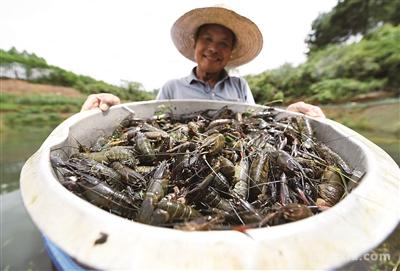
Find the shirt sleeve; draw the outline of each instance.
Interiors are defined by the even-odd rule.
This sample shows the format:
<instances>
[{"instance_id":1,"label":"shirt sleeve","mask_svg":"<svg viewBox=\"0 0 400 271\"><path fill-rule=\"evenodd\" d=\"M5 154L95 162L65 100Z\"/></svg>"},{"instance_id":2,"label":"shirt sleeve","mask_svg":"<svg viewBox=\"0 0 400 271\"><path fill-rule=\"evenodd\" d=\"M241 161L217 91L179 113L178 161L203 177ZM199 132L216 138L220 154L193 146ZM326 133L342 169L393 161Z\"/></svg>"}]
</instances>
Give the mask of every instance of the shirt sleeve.
<instances>
[{"instance_id":1,"label":"shirt sleeve","mask_svg":"<svg viewBox=\"0 0 400 271\"><path fill-rule=\"evenodd\" d=\"M256 102L254 100L253 93L251 92L249 84L246 81L246 102L250 104L256 104Z\"/></svg>"},{"instance_id":2,"label":"shirt sleeve","mask_svg":"<svg viewBox=\"0 0 400 271\"><path fill-rule=\"evenodd\" d=\"M166 100L171 99L169 93L167 84L164 84L159 91L157 96L156 99L157 100Z\"/></svg>"},{"instance_id":3,"label":"shirt sleeve","mask_svg":"<svg viewBox=\"0 0 400 271\"><path fill-rule=\"evenodd\" d=\"M243 79L245 83L245 102L249 104L255 104L255 101L253 95L247 82L245 79Z\"/></svg>"}]
</instances>

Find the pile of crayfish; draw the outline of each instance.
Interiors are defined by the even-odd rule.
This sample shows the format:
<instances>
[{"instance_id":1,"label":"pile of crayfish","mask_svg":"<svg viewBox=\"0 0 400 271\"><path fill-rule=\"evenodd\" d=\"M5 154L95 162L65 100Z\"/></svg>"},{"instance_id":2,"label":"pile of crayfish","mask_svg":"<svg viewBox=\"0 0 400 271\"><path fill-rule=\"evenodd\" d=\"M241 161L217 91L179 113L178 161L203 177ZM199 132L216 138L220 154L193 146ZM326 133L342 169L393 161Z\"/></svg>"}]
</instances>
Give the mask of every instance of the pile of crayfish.
<instances>
[{"instance_id":1,"label":"pile of crayfish","mask_svg":"<svg viewBox=\"0 0 400 271\"><path fill-rule=\"evenodd\" d=\"M238 227L255 228L282 224L310 217L335 205L349 192L352 170L341 157L322 142L318 142L313 135L313 131L308 119L301 116L286 116L278 118L277 112L271 108L258 112L235 113L226 106L218 110L209 110L179 115L169 112L146 119L139 119L132 114L123 120L110 136L97 138L90 147L78 143L77 151L63 158L59 150L52 152L50 159L56 175L64 187L93 204L114 214L142 223L185 230L211 230L234 229Z\"/></svg>"}]
</instances>

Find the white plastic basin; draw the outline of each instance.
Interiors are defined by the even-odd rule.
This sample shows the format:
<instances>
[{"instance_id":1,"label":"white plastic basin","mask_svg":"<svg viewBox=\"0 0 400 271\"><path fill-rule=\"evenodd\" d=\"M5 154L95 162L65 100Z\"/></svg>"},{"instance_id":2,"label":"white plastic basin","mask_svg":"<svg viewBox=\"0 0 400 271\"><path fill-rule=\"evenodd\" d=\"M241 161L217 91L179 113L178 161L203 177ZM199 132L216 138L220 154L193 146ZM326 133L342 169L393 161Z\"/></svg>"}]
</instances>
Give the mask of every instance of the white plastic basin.
<instances>
[{"instance_id":1,"label":"white plastic basin","mask_svg":"<svg viewBox=\"0 0 400 271\"><path fill-rule=\"evenodd\" d=\"M331 120L311 120L316 136L341 155L350 166L366 173L357 188L335 206L325 212L300 221L267 228L253 229L248 231L252 238L236 231L188 232L140 224L109 213L76 196L61 185L55 176L49 160L50 150L63 146L76 146L75 139L84 144L89 144L100 135L108 135L129 112L120 106L115 106L105 114L97 110L76 114L65 121L54 130L39 149L25 164L21 173L21 190L24 203L31 217L41 231L62 249L79 262L97 269L129 269L141 270L145 268L192 269L275 269L279 268L324 269L334 268L356 259L364 253L372 249L385 239L400 221L400 197L399 168L389 155L365 138L350 129ZM235 111L245 111L250 108L262 110L262 106L253 106L237 103L187 100L141 102L124 104L136 112L137 117L151 117L159 104L166 104L178 113L191 112L208 108L213 109L227 105ZM105 233L108 237L104 244L95 244L95 241Z\"/></svg>"}]
</instances>

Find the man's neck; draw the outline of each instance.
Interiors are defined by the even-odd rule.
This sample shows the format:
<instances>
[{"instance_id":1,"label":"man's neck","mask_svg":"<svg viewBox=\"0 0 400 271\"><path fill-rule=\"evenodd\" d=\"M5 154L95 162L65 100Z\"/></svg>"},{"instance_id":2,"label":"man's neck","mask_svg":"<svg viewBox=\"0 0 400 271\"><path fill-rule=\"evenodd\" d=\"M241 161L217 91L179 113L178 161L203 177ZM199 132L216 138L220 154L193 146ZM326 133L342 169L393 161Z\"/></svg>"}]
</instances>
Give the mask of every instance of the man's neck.
<instances>
[{"instance_id":1,"label":"man's neck","mask_svg":"<svg viewBox=\"0 0 400 271\"><path fill-rule=\"evenodd\" d=\"M223 70L219 72L215 73L211 73L199 71L199 70L196 66L195 73L196 77L201 80L208 84L212 87L214 87L217 82L221 80L224 76L225 75L225 71Z\"/></svg>"}]
</instances>

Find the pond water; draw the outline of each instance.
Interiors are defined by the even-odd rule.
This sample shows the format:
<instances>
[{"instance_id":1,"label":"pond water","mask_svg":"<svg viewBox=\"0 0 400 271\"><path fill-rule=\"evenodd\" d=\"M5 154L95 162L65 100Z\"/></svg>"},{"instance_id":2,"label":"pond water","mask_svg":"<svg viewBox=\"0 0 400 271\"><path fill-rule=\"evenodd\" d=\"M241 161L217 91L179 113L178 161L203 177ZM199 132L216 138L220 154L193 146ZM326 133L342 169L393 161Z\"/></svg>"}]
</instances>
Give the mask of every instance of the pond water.
<instances>
[{"instance_id":1,"label":"pond water","mask_svg":"<svg viewBox=\"0 0 400 271\"><path fill-rule=\"evenodd\" d=\"M16 190L19 188L19 178L21 169L28 158L36 152L44 141L54 128L55 127L17 127L11 128L1 134L0 149L1 150L0 163L1 181L0 185L2 194Z\"/></svg>"}]
</instances>

